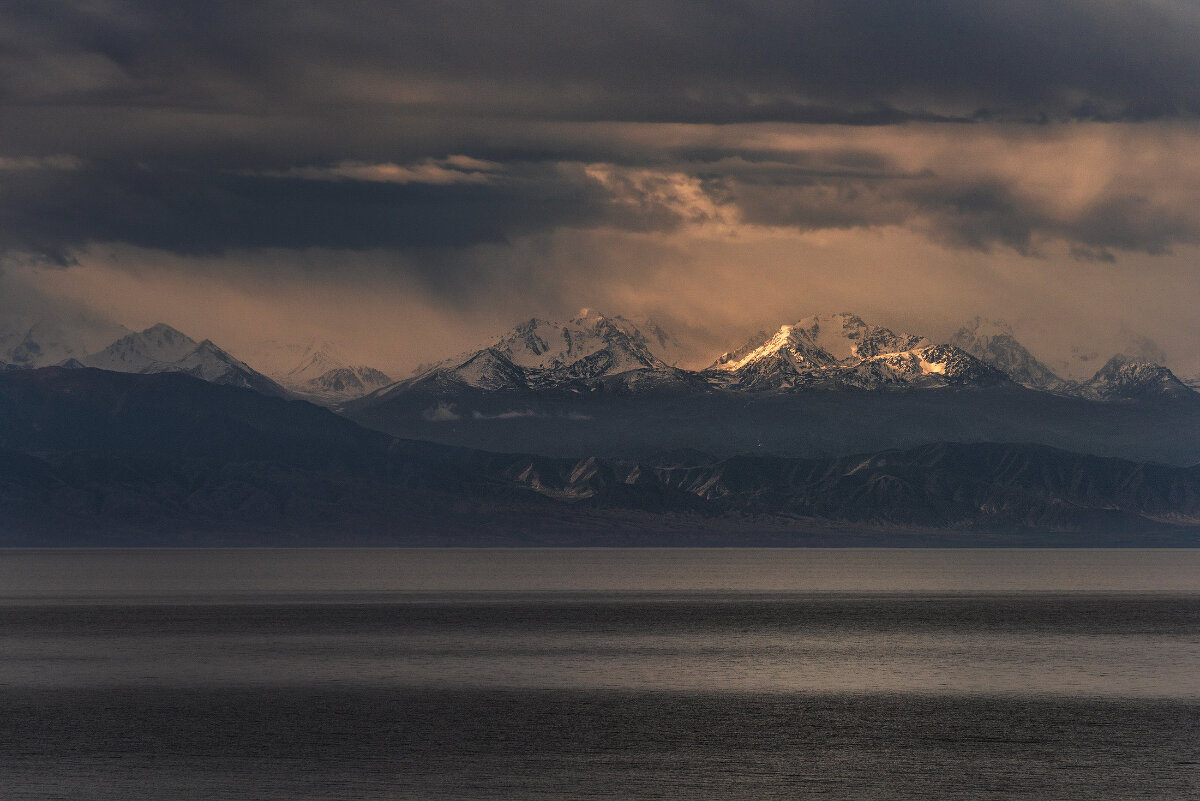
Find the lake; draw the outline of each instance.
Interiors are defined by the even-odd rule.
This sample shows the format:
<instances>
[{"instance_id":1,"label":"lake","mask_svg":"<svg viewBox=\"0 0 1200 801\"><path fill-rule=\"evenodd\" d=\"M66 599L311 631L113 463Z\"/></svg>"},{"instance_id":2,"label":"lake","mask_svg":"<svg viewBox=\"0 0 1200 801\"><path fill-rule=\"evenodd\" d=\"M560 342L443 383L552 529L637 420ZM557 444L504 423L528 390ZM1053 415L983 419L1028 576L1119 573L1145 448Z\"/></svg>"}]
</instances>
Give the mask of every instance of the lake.
<instances>
[{"instance_id":1,"label":"lake","mask_svg":"<svg viewBox=\"0 0 1200 801\"><path fill-rule=\"evenodd\" d=\"M536 799L569 798L724 799L1175 799L1200 794L1200 550L741 549L245 550L0 550L0 799Z\"/></svg>"}]
</instances>

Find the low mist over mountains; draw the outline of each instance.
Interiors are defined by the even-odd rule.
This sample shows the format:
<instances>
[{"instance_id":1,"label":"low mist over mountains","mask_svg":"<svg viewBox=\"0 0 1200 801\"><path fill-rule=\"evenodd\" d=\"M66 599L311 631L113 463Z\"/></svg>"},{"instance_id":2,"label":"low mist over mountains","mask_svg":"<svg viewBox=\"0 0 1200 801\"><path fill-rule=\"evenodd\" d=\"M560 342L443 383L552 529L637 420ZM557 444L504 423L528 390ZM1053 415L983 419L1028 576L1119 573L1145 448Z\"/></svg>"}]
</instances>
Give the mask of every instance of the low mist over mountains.
<instances>
[{"instance_id":1,"label":"low mist over mountains","mask_svg":"<svg viewBox=\"0 0 1200 801\"><path fill-rule=\"evenodd\" d=\"M955 343L967 351L997 368L1013 381L1030 388L1102 400L1142 398L1146 397L1189 398L1190 388L1163 365L1122 354L1115 354L1087 381L1072 381L1061 378L1036 358L1016 340L1010 327L1003 323L976 318L973 324L963 327L955 336Z\"/></svg>"},{"instance_id":2,"label":"low mist over mountains","mask_svg":"<svg viewBox=\"0 0 1200 801\"><path fill-rule=\"evenodd\" d=\"M249 358L294 394L318 404L332 406L356 398L393 383L391 377L372 367L354 364L334 343L326 341L312 341L302 344L289 344L272 341L263 344L253 352Z\"/></svg>"},{"instance_id":3,"label":"low mist over mountains","mask_svg":"<svg viewBox=\"0 0 1200 801\"><path fill-rule=\"evenodd\" d=\"M122 326L79 320L63 321L50 318L5 318L0 315L0 367L33 368L57 365L73 358L78 359L104 347L118 338L130 332Z\"/></svg>"},{"instance_id":4,"label":"low mist over mountains","mask_svg":"<svg viewBox=\"0 0 1200 801\"><path fill-rule=\"evenodd\" d=\"M1068 383L1030 353L1014 336L1012 328L1005 323L976 318L973 322L963 327L955 334L952 343L974 356L995 367L1015 382L1030 388L1053 391L1065 389Z\"/></svg>"}]
</instances>

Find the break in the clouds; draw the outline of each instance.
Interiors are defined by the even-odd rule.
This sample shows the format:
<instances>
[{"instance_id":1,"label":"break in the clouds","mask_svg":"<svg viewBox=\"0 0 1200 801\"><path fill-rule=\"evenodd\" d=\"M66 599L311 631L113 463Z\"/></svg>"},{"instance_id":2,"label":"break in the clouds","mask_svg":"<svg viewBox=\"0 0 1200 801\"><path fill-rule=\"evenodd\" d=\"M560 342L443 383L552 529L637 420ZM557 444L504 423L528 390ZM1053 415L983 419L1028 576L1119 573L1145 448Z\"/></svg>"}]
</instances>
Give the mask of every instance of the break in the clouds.
<instances>
[{"instance_id":1,"label":"break in the clouds","mask_svg":"<svg viewBox=\"0 0 1200 801\"><path fill-rule=\"evenodd\" d=\"M450 316L490 304L490 319L604 303L652 307L689 325L706 308L705 317L745 326L774 312L775 300L744 299L745 286L792 287L796 312L840 298L846 307L884 307L900 281L938 285L905 302L974 305L970 313L1030 308L1090 274L1125 275L1081 314L1133 314L1121 305L1175 309L1179 298L1200 302L1189 260L1200 242L1200 7L1192 2L811 0L807 2L233 2L229 0L16 0L0 7L0 248L10 262L139 275L140 287L179 292L191 279L245 293L265 276L323 286L390 287L391 300L424 320L438 308ZM838 288L839 275L870 273L876 280L855 288ZM739 298L740 307L714 315L712 298ZM978 309L979 299L1004 298L1004 309Z\"/></svg>"}]
</instances>

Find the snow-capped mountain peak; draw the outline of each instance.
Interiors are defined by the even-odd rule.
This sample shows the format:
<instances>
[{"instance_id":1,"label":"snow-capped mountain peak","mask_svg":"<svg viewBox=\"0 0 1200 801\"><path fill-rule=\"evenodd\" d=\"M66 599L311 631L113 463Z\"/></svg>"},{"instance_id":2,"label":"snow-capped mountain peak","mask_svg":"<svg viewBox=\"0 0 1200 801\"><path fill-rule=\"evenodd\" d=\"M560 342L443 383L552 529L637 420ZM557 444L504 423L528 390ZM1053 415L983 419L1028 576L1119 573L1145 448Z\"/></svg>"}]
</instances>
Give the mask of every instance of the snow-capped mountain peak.
<instances>
[{"instance_id":1,"label":"snow-capped mountain peak","mask_svg":"<svg viewBox=\"0 0 1200 801\"><path fill-rule=\"evenodd\" d=\"M568 368L605 350L610 357L604 372L614 373L643 368L661 368L666 366L652 351L645 335L627 319L582 311L586 313L565 323L533 318L520 324L494 344L491 349L502 355L516 366L526 369L557 370Z\"/></svg>"},{"instance_id":2,"label":"snow-capped mountain peak","mask_svg":"<svg viewBox=\"0 0 1200 801\"><path fill-rule=\"evenodd\" d=\"M838 358L815 343L802 323L783 325L775 333L768 335L761 333L736 352L725 354L716 361L711 369L735 372L769 359L785 361L800 370L829 366L839 363Z\"/></svg>"},{"instance_id":3,"label":"snow-capped mountain peak","mask_svg":"<svg viewBox=\"0 0 1200 801\"><path fill-rule=\"evenodd\" d=\"M938 345L921 336L895 332L890 329L870 324L854 313L812 316L784 326L772 334L760 333L738 351L723 355L708 369L711 376L727 375L731 386L754 390L788 390L806 387L876 388L889 385L938 385L971 383L982 384L1003 381L1003 375L953 345Z\"/></svg>"},{"instance_id":4,"label":"snow-capped mountain peak","mask_svg":"<svg viewBox=\"0 0 1200 801\"><path fill-rule=\"evenodd\" d=\"M1090 379L1079 386L1084 394L1098 399L1179 398L1192 397L1195 393L1167 368L1159 364L1130 358L1121 353L1113 357Z\"/></svg>"},{"instance_id":5,"label":"snow-capped mountain peak","mask_svg":"<svg viewBox=\"0 0 1200 801\"><path fill-rule=\"evenodd\" d=\"M242 387L273 395L287 395L286 391L272 380L254 370L207 339L199 343L168 325L160 323L142 331L126 335L99 352L78 360L80 365L119 372L140 373L182 372L212 383Z\"/></svg>"},{"instance_id":6,"label":"snow-capped mountain peak","mask_svg":"<svg viewBox=\"0 0 1200 801\"><path fill-rule=\"evenodd\" d=\"M97 353L89 355L80 360L86 366L122 372L158 372L154 368L159 365L172 364L182 359L196 349L199 343L168 325L160 323L139 332L128 334Z\"/></svg>"},{"instance_id":7,"label":"snow-capped mountain peak","mask_svg":"<svg viewBox=\"0 0 1200 801\"><path fill-rule=\"evenodd\" d=\"M806 318L794 324L813 344L830 354L842 364L851 364L860 359L891 353L905 352L931 343L923 337L894 332L887 328L871 325L855 314L842 313L825 316L817 315Z\"/></svg>"},{"instance_id":8,"label":"snow-capped mountain peak","mask_svg":"<svg viewBox=\"0 0 1200 801\"><path fill-rule=\"evenodd\" d=\"M404 385L422 384L429 385L465 386L489 390L556 386L568 382L617 375L638 370L670 371L668 364L656 355L650 340L635 323L623 317L599 314L585 308L574 318L563 323L534 317L522 322L489 346L462 354L418 370ZM669 335L659 329L655 338L669 342Z\"/></svg>"},{"instance_id":9,"label":"snow-capped mountain peak","mask_svg":"<svg viewBox=\"0 0 1200 801\"><path fill-rule=\"evenodd\" d=\"M901 353L932 344L923 337L894 332L889 329L868 324L855 314L843 313L831 315L814 315L780 327L773 335L761 332L738 351L725 354L716 361L710 369L736 372L765 359L783 359L801 370L840 365L854 365L863 359L890 353Z\"/></svg>"}]
</instances>

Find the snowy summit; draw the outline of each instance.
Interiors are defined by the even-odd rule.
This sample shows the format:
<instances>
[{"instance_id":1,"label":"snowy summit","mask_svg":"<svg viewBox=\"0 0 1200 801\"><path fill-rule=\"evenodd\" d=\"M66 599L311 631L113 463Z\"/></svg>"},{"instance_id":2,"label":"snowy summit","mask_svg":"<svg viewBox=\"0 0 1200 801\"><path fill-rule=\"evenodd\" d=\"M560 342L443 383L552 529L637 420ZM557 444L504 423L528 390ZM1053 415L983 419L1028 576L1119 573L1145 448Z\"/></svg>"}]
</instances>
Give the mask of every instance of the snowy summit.
<instances>
[{"instance_id":1,"label":"snowy summit","mask_svg":"<svg viewBox=\"0 0 1200 801\"><path fill-rule=\"evenodd\" d=\"M811 316L783 326L773 334L761 333L737 351L724 354L707 370L711 376L723 377L730 387L754 390L783 390L814 386L874 388L890 385L993 384L1004 379L997 371L954 345L934 343L922 336L894 332L890 329L870 324L854 313Z\"/></svg>"}]
</instances>

